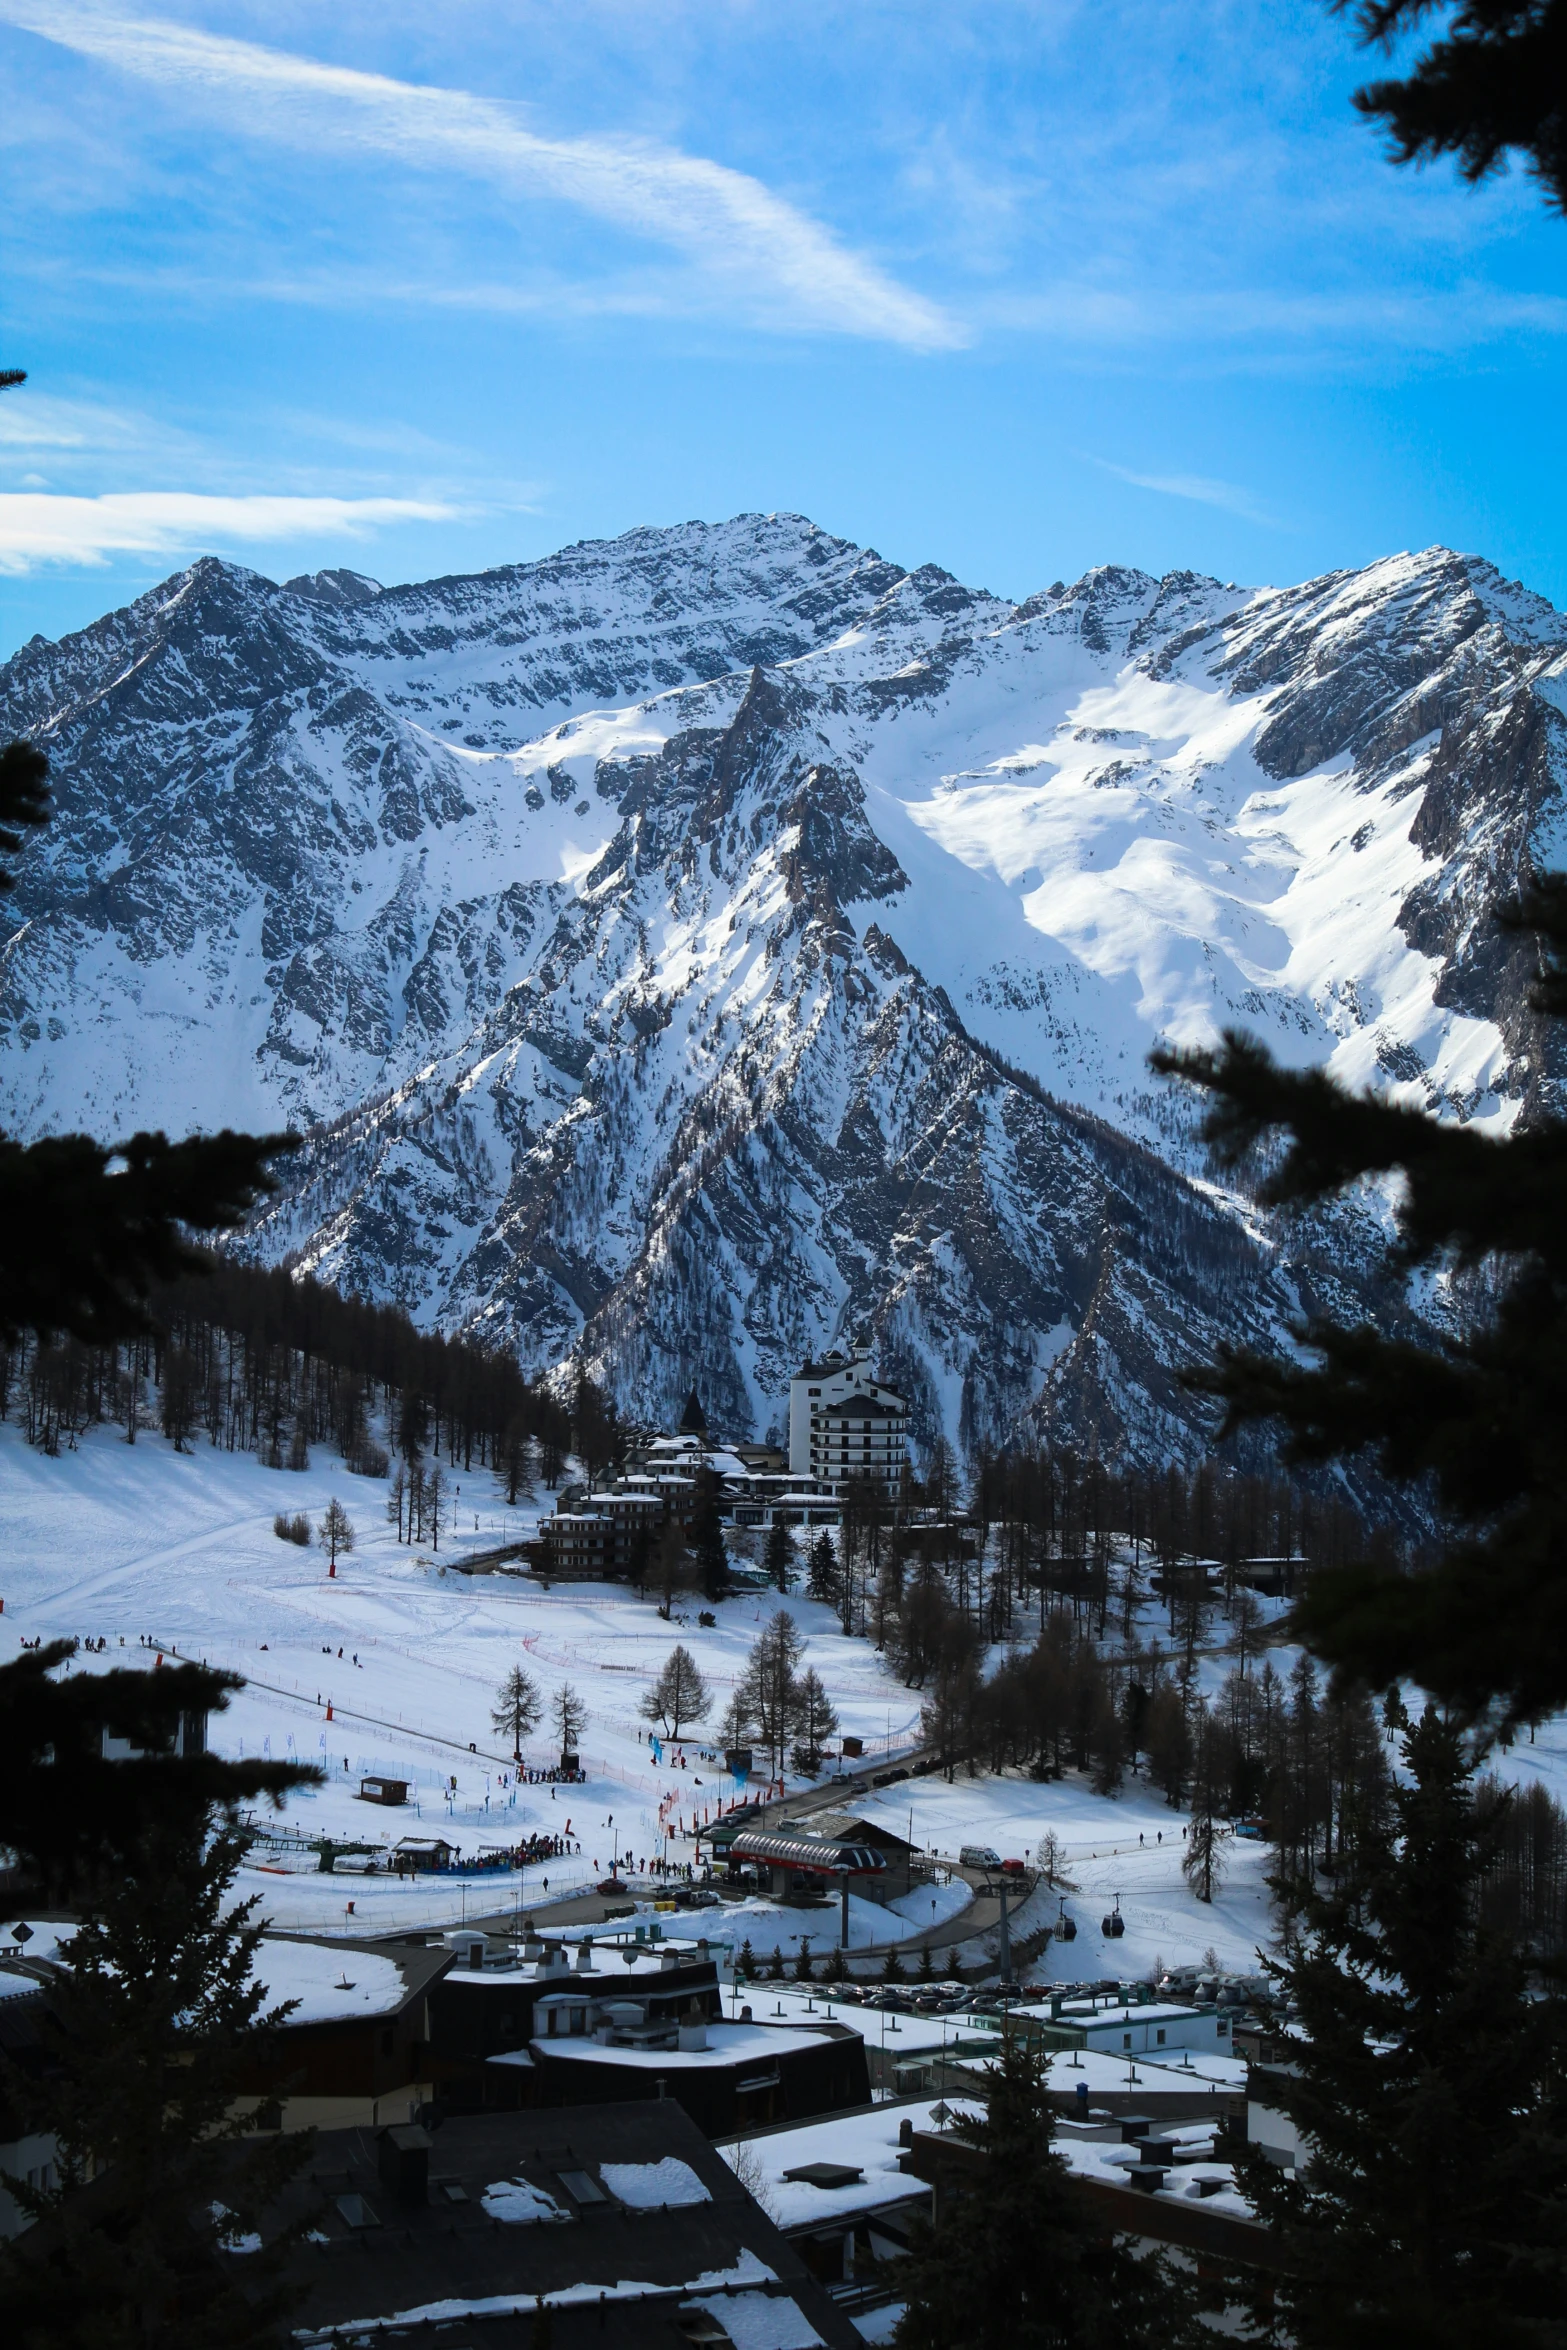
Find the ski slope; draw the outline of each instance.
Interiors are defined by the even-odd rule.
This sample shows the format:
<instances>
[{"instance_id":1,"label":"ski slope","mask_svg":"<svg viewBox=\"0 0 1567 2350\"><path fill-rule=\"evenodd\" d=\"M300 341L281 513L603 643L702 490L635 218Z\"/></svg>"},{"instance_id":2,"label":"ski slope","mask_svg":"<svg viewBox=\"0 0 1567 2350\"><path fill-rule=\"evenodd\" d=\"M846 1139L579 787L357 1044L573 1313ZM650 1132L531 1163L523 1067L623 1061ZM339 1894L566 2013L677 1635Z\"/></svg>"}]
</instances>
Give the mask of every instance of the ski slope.
<instances>
[{"instance_id":1,"label":"ski slope","mask_svg":"<svg viewBox=\"0 0 1567 2350\"><path fill-rule=\"evenodd\" d=\"M536 1914L623 1864L655 1856L691 1857L691 1828L734 1798L733 1781L698 1739L654 1757L638 1703L677 1638L692 1650L711 1689L715 1722L779 1596L748 1591L718 1605L713 1629L698 1626L694 1599L673 1625L622 1585L545 1588L520 1575L463 1576L453 1559L529 1532L551 1495L509 1511L493 1479L477 1472L458 1481L440 1551L399 1546L385 1512L386 1489L319 1451L310 1470L283 1474L205 1443L183 1456L158 1435L97 1428L55 1460L29 1448L16 1427L0 1423L0 1658L37 1639L107 1640L107 1653L80 1658L83 1668L152 1662L157 1649L244 1673L248 1684L209 1729L216 1751L310 1760L327 1774L322 1789L293 1796L274 1824L280 1831L389 1845L406 1834L442 1834L475 1861L484 1849L567 1832L581 1851L530 1870L416 1882L286 1871L286 1852L243 1876L278 1927L361 1935L511 1908ZM1060 1839L1078 1938L1053 1944L1031 1971L1040 1977L1143 1976L1212 1951L1223 1966L1249 1970L1269 1933L1264 1846L1231 1846L1225 1884L1210 1907L1194 1901L1180 1875L1182 1817L1135 1779L1111 1799L1072 1778L1048 1785L985 1774L952 1782L921 1776L853 1800L856 1812L953 1859L967 1842L1030 1858L1048 1829ZM919 1696L898 1683L866 1640L845 1639L829 1609L793 1594L787 1603L848 1731L873 1754L907 1752L918 1740ZM568 1682L587 1707L582 1786L516 1785L508 1749L489 1721L497 1684L520 1661L546 1701ZM761 1898L701 1913L697 1931L765 1954L808 1934L819 1953L836 1937L836 1910L793 1910ZM951 1922L966 1898L960 1883L910 1895L894 1909L852 1897L851 1943L867 1951ZM347 1508L357 1542L331 1579L324 1551L278 1540L271 1522L279 1510L318 1518L334 1493ZM1567 1785L1567 1730L1559 1720L1497 1761L1506 1774ZM372 1771L410 1781L409 1807L386 1810L358 1800L359 1778ZM1021 1937L1057 1913L1057 1897L1038 1895L1013 1930ZM527 1760L540 1769L554 1761L546 1725L529 1741ZM1104 1941L1099 1920L1119 1894L1125 1937Z\"/></svg>"}]
</instances>

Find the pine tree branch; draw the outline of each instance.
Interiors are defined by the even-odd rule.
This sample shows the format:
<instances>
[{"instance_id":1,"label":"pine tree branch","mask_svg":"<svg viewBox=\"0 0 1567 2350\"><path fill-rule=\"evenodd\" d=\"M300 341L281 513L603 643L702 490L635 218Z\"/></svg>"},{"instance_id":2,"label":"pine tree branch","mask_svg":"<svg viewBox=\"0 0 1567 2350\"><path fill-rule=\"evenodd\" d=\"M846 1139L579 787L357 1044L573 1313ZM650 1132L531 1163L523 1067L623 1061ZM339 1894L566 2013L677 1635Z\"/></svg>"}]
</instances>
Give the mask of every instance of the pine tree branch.
<instances>
[{"instance_id":1,"label":"pine tree branch","mask_svg":"<svg viewBox=\"0 0 1567 2350\"><path fill-rule=\"evenodd\" d=\"M256 1200L276 1188L266 1162L299 1146L292 1135L249 1137L228 1132L171 1143L163 1133L140 1132L121 1145L103 1145L84 1135L49 1137L28 1147L0 1137L0 1333L12 1339L28 1329L45 1338L62 1332L92 1345L143 1333L154 1327L144 1304L153 1285L208 1268L211 1260L190 1235L238 1229Z\"/></svg>"},{"instance_id":2,"label":"pine tree branch","mask_svg":"<svg viewBox=\"0 0 1567 2350\"><path fill-rule=\"evenodd\" d=\"M206 1752L181 1757L175 1750L182 1717L223 1712L232 1692L244 1686L242 1676L186 1662L157 1670L125 1669L52 1677L76 1653L75 1641L57 1641L0 1666L0 1843L18 1855L20 1882L9 1889L11 1907L39 1890L56 1899L71 1899L103 1872L113 1870L150 1830L206 1821L213 1811L264 1798L277 1805L292 1788L322 1783L315 1766L253 1760L233 1762ZM120 1741L134 1750L127 1759L105 1760L105 1739Z\"/></svg>"},{"instance_id":3,"label":"pine tree branch","mask_svg":"<svg viewBox=\"0 0 1567 2350\"><path fill-rule=\"evenodd\" d=\"M48 759L28 742L17 740L0 747L0 856L11 859L21 847L25 830L46 826L52 812L47 786ZM11 891L15 885L14 876L0 866L0 895Z\"/></svg>"},{"instance_id":4,"label":"pine tree branch","mask_svg":"<svg viewBox=\"0 0 1567 2350\"><path fill-rule=\"evenodd\" d=\"M1290 1142L1275 1165L1250 1188L1260 1205L1293 1209L1316 1203L1366 1176L1401 1172L1406 1184L1396 1214L1403 1257L1411 1265L1443 1253L1466 1264L1490 1255L1537 1255L1551 1265L1567 1265L1567 1227L1559 1209L1567 1166L1567 1131L1554 1123L1502 1138L1438 1120L1423 1110L1348 1091L1322 1069L1282 1069L1257 1040L1230 1029L1221 1049L1155 1050L1148 1058L1155 1072L1194 1084L1213 1097L1199 1130L1219 1169L1233 1175L1244 1172L1273 1134L1285 1130ZM1540 986L1558 986L1553 967Z\"/></svg>"},{"instance_id":5,"label":"pine tree branch","mask_svg":"<svg viewBox=\"0 0 1567 2350\"><path fill-rule=\"evenodd\" d=\"M1377 80L1354 93L1356 109L1388 128L1394 161L1403 164L1454 155L1463 180L1475 186L1499 168L1511 150L1524 154L1552 209L1567 210L1567 0L1458 0L1443 37L1435 39L1406 75ZM1439 0L1328 0L1335 14L1353 11L1361 42L1386 48L1434 14Z\"/></svg>"}]
</instances>

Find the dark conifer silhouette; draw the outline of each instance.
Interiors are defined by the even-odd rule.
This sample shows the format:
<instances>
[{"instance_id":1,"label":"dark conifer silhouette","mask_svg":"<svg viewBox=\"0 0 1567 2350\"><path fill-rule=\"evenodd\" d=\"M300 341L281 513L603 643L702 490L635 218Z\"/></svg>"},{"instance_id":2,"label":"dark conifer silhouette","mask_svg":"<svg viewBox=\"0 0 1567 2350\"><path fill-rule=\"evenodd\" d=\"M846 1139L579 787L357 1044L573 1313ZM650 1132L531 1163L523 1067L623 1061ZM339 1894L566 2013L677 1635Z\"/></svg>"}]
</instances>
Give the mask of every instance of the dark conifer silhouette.
<instances>
[{"instance_id":1,"label":"dark conifer silhouette","mask_svg":"<svg viewBox=\"0 0 1567 2350\"><path fill-rule=\"evenodd\" d=\"M1328 1890L1289 1888L1300 1909L1287 1958L1273 1969L1301 2019L1287 2066L1268 2076L1268 2100L1310 2144L1310 2162L1291 2173L1254 2145L1239 2150L1238 2173L1259 2215L1283 2233L1284 2271L1268 2288L1267 2335L1312 2350L1401 2350L1403 2345L1534 2344L1559 2340L1567 2283L1561 2155L1567 2016L1557 1969L1534 1979L1526 1943L1487 1922L1487 1895L1510 1798L1494 1787L1476 1797L1460 1732L1430 1708L1402 1742L1409 1777L1393 1789L1388 1826L1365 1840Z\"/></svg>"},{"instance_id":2,"label":"dark conifer silhouette","mask_svg":"<svg viewBox=\"0 0 1567 2350\"><path fill-rule=\"evenodd\" d=\"M1396 161L1407 164L1453 154L1464 179L1474 185L1495 171L1511 151L1524 155L1554 209L1567 211L1567 0L1453 0L1330 0L1336 13L1352 13L1363 42L1387 48L1440 13L1445 27L1403 76L1378 79L1355 93L1355 106L1388 129Z\"/></svg>"},{"instance_id":3,"label":"dark conifer silhouette","mask_svg":"<svg viewBox=\"0 0 1567 2350\"><path fill-rule=\"evenodd\" d=\"M1254 1419L1282 1421L1292 1464L1324 1464L1368 1452L1386 1477L1434 1494L1447 1528L1436 1557L1416 1573L1364 1560L1318 1570L1296 1608L1294 1629L1322 1656L1378 1689L1405 1675L1475 1717L1493 1707L1504 1720L1539 1716L1567 1702L1567 1237L1567 1121L1538 1115L1502 1139L1370 1096L1351 1097L1322 1071L1286 1072L1257 1043L1230 1031L1221 1052L1156 1053L1154 1067L1193 1080L1214 1097L1203 1131L1220 1166L1243 1173L1280 1132L1289 1142L1254 1189L1262 1203L1289 1210L1318 1201L1369 1175L1401 1175L1395 1276L1440 1266L1472 1281L1466 1324L1457 1336L1420 1342L1314 1318L1301 1330L1315 1366L1229 1349L1192 1380L1225 1401L1227 1431ZM1543 967L1531 1005L1553 1021L1567 1009L1567 880L1553 875L1535 886L1509 924L1536 933Z\"/></svg>"},{"instance_id":4,"label":"dark conifer silhouette","mask_svg":"<svg viewBox=\"0 0 1567 2350\"><path fill-rule=\"evenodd\" d=\"M33 1890L73 1899L136 1846L152 1825L204 1824L211 1809L311 1781L317 1774L281 1764L230 1765L203 1753L181 1753L182 1730L224 1705L238 1678L196 1667L49 1678L76 1651L76 1642L59 1641L0 1668L0 1842L18 1856L8 1895L15 1909ZM99 1343L148 1328L145 1300L153 1282L209 1263L191 1235L234 1229L270 1183L266 1160L291 1145L287 1137L250 1138L229 1133L172 1144L161 1134L141 1133L110 1147L82 1135L50 1138L28 1147L0 1137L0 1343L26 1332ZM0 856L10 859L50 816L47 759L30 743L0 746ZM116 1761L104 1753L109 1738L128 1743L135 1755ZM23 370L0 370L0 391L26 380ZM0 892L13 887L12 873L0 869Z\"/></svg>"},{"instance_id":5,"label":"dark conifer silhouette","mask_svg":"<svg viewBox=\"0 0 1567 2350\"><path fill-rule=\"evenodd\" d=\"M1167 2350L1214 2339L1194 2321L1189 2295L1156 2255L1142 2256L1083 2210L1063 2159L1051 2147L1045 2058L1010 2031L990 2067L987 2111L953 2130L987 2157L983 2176L954 2202L936 2227L922 2229L909 2256L897 2263L897 2288L906 2305L894 2338L899 2350L1129 2350L1129 2345L1156 2344Z\"/></svg>"},{"instance_id":6,"label":"dark conifer silhouette","mask_svg":"<svg viewBox=\"0 0 1567 2350\"><path fill-rule=\"evenodd\" d=\"M33 2225L0 2248L0 2294L14 2350L91 2350L156 2341L236 2350L277 2344L293 2297L279 2275L286 2239L263 2247L251 2232L310 2151L309 2134L246 2136L254 2121L241 2092L247 2066L276 2061L270 2031L289 2011L268 1999L255 1903L230 1900L243 1842L229 1832L208 1840L204 1821L183 1806L132 1848L69 1945L69 1963L50 1967L40 2025L42 2068L13 2074L6 2085L24 2125L54 2138L58 2179L48 2187L9 2182ZM251 2243L243 2263L215 2257L236 2238Z\"/></svg>"},{"instance_id":7,"label":"dark conifer silhouette","mask_svg":"<svg viewBox=\"0 0 1567 2350\"><path fill-rule=\"evenodd\" d=\"M317 1783L321 1775L312 1767L256 1759L233 1762L201 1750L196 1729L244 1683L239 1676L190 1663L163 1665L149 1656L144 1667L50 1677L76 1653L76 1642L64 1640L33 1650L0 1667L0 1843L17 1857L0 1904L0 1914L14 1915L36 1903L88 1902L153 1830L196 1833L217 1806L228 1810L259 1798L279 1799L292 1787Z\"/></svg>"}]
</instances>

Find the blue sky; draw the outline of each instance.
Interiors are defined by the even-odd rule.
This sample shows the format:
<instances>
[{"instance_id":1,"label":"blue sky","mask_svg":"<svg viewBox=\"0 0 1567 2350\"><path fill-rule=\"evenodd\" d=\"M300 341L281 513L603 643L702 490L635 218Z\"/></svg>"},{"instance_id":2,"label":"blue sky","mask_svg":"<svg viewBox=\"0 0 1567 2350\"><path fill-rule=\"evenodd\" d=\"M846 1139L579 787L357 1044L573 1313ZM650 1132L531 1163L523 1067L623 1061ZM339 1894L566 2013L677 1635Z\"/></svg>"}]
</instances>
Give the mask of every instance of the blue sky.
<instances>
[{"instance_id":1,"label":"blue sky","mask_svg":"<svg viewBox=\"0 0 1567 2350\"><path fill-rule=\"evenodd\" d=\"M381 0L128 8L0 0L0 359L32 377L0 403L0 650L84 623L208 549L277 576L331 562L402 580L522 558L638 524L787 506L907 564L934 559L973 584L1016 596L1105 560L1279 582L1437 539L1479 551L1567 605L1567 497L1560 457L1567 350L1567 237L1520 174L1470 195L1448 170L1394 172L1347 101L1366 64L1318 0L685 0Z\"/></svg>"}]
</instances>

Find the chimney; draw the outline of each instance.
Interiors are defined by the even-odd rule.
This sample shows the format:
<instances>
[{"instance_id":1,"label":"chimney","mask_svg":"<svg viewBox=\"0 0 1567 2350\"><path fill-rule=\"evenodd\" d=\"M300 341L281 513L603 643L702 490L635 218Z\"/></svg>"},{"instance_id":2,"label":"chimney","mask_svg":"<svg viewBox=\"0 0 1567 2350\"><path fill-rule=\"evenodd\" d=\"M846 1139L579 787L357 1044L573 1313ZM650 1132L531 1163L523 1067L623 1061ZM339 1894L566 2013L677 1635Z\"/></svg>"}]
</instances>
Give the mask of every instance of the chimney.
<instances>
[{"instance_id":1,"label":"chimney","mask_svg":"<svg viewBox=\"0 0 1567 2350\"><path fill-rule=\"evenodd\" d=\"M415 2123L384 2128L377 2135L379 2175L384 2188L403 2207L422 2207L428 2200L428 2161L432 2141L426 2130Z\"/></svg>"}]
</instances>

